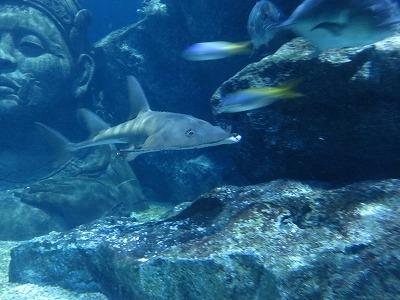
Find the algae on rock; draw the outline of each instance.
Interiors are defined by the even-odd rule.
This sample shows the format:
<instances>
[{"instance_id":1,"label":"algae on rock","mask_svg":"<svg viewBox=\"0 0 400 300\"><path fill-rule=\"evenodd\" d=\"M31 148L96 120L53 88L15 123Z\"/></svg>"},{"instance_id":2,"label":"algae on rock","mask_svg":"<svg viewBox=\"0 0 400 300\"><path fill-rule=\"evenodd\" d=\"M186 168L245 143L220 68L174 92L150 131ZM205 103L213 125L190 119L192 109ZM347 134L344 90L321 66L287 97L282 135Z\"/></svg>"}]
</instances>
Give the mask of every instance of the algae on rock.
<instances>
[{"instance_id":1,"label":"algae on rock","mask_svg":"<svg viewBox=\"0 0 400 300\"><path fill-rule=\"evenodd\" d=\"M142 223L129 218L105 218L91 225L81 226L70 233L42 237L13 249L10 273L12 281L58 285L75 290L86 291L102 291L112 299L271 299L394 299L400 292L400 280L396 271L400 266L400 223L399 214L400 180L372 181L354 184L340 188L331 188L325 184L309 184L292 181L279 180L255 186L219 188L203 196L167 219Z\"/></svg>"}]
</instances>

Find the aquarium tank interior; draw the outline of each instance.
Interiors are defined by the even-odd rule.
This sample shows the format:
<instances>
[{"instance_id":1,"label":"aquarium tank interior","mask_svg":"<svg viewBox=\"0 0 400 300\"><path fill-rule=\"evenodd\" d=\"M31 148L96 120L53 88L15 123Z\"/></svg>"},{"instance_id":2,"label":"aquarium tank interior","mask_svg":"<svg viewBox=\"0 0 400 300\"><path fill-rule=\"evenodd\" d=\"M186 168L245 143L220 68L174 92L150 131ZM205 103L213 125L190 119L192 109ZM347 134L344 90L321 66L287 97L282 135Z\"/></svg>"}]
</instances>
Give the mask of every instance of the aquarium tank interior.
<instances>
[{"instance_id":1,"label":"aquarium tank interior","mask_svg":"<svg viewBox=\"0 0 400 300\"><path fill-rule=\"evenodd\" d=\"M391 300L400 299L400 3L396 0L0 0L0 300Z\"/></svg>"}]
</instances>

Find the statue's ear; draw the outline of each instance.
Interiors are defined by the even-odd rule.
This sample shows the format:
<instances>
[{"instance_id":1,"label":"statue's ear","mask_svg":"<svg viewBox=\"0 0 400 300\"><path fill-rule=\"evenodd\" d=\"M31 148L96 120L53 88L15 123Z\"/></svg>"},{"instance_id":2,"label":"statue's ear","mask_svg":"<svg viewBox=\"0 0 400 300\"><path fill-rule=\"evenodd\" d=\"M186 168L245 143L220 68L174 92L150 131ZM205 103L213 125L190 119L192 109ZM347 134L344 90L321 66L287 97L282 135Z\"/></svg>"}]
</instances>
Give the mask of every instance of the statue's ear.
<instances>
[{"instance_id":1,"label":"statue's ear","mask_svg":"<svg viewBox=\"0 0 400 300\"><path fill-rule=\"evenodd\" d=\"M74 83L73 92L74 97L78 99L84 95L87 91L91 82L92 82L94 73L95 65L94 61L92 57L86 54L81 54L78 59L77 64L77 76Z\"/></svg>"}]
</instances>

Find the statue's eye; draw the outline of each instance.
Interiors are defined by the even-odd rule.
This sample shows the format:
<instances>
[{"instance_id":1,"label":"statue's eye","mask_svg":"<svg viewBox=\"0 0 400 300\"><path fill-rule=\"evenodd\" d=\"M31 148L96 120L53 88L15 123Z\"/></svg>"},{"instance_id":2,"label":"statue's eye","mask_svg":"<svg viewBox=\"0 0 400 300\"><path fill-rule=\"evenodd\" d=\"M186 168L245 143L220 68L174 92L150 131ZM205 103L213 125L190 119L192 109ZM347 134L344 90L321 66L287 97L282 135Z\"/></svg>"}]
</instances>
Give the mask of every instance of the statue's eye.
<instances>
[{"instance_id":1,"label":"statue's eye","mask_svg":"<svg viewBox=\"0 0 400 300\"><path fill-rule=\"evenodd\" d=\"M187 131L186 129L185 135L188 137L190 137L194 135L195 133L192 129L188 129Z\"/></svg>"},{"instance_id":2,"label":"statue's eye","mask_svg":"<svg viewBox=\"0 0 400 300\"><path fill-rule=\"evenodd\" d=\"M34 57L39 56L45 53L45 48L43 45L42 41L37 37L33 35L29 35L22 37L19 43L19 48L22 53L27 56Z\"/></svg>"}]
</instances>

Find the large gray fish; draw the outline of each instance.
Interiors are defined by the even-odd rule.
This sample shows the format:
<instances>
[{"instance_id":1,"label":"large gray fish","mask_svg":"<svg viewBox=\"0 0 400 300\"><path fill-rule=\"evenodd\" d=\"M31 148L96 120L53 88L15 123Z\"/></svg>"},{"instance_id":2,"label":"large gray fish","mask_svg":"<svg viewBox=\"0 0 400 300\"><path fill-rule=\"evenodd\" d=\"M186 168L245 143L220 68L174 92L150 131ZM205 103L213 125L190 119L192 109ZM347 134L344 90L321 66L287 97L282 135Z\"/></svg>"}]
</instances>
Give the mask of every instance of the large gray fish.
<instances>
[{"instance_id":1,"label":"large gray fish","mask_svg":"<svg viewBox=\"0 0 400 300\"><path fill-rule=\"evenodd\" d=\"M257 49L264 44L267 44L271 40L273 36L279 29L279 25L285 20L283 15L281 11L271 2L266 0L261 0L256 3L251 12L248 19L247 29L252 41L253 47Z\"/></svg>"},{"instance_id":2,"label":"large gray fish","mask_svg":"<svg viewBox=\"0 0 400 300\"><path fill-rule=\"evenodd\" d=\"M127 160L132 160L140 154L159 151L170 150L182 150L200 148L236 143L240 141L241 136L229 132L219 127L202 120L189 115L167 112L152 111L149 106L146 98L140 85L134 77L128 75L128 88L131 102L131 106L135 108L135 118L126 122L113 127L110 127L95 114L85 109L79 111L91 132L95 132L91 138L85 141L78 143L71 143L58 132L42 124L38 123L40 129L52 141L53 145L57 144L62 148L70 152L85 148L103 145L118 144L122 144L121 153L127 153Z\"/></svg>"},{"instance_id":3,"label":"large gray fish","mask_svg":"<svg viewBox=\"0 0 400 300\"><path fill-rule=\"evenodd\" d=\"M280 30L291 30L296 34L307 39L322 51L333 48L353 47L362 46L374 43L391 36L395 34L398 29L400 21L400 12L398 4L393 0L305 0L302 4L297 7L287 20L278 25L270 24L269 28L264 36L264 43L267 44L275 35ZM256 39L256 45L261 34L257 36L252 35L252 39ZM255 31L249 31L250 35Z\"/></svg>"}]
</instances>

